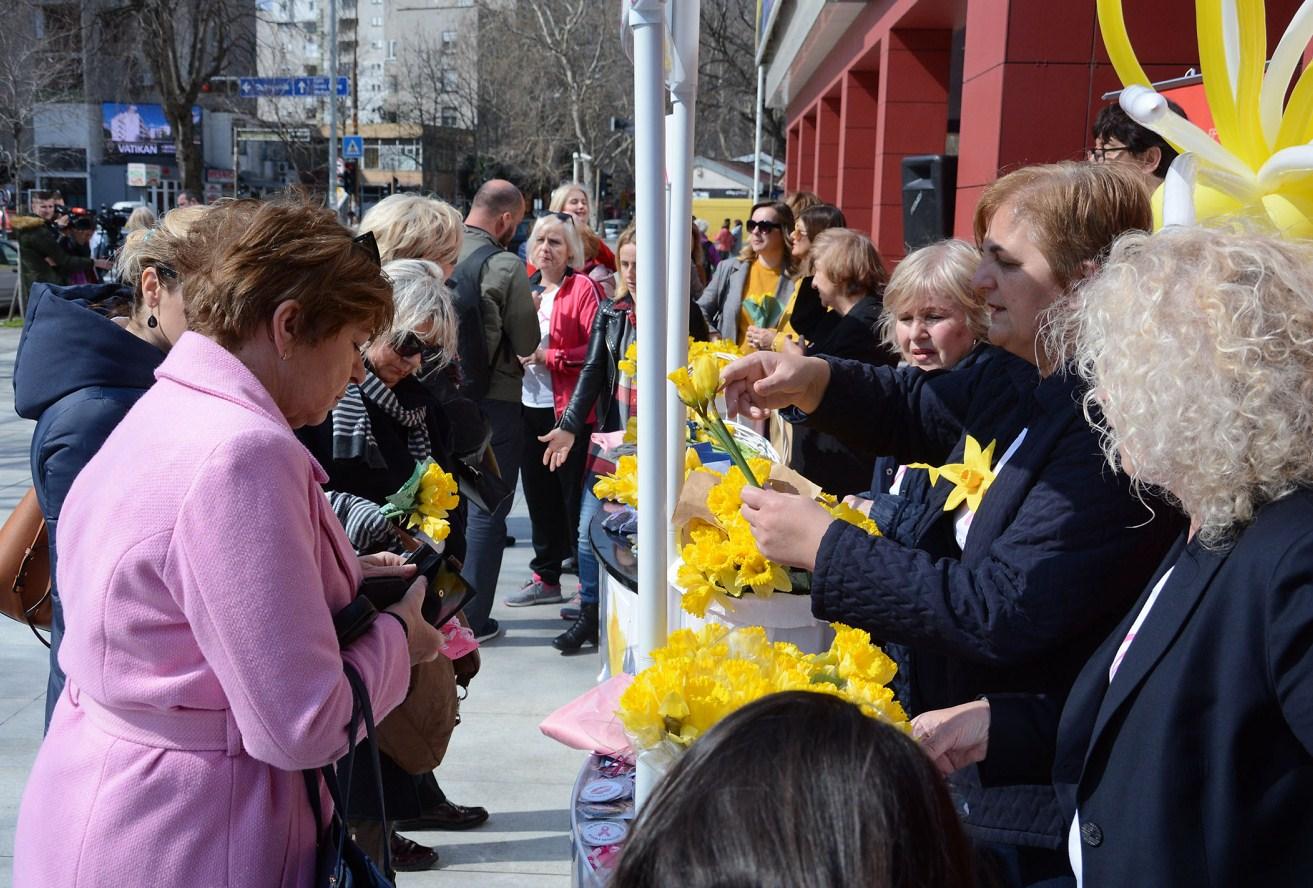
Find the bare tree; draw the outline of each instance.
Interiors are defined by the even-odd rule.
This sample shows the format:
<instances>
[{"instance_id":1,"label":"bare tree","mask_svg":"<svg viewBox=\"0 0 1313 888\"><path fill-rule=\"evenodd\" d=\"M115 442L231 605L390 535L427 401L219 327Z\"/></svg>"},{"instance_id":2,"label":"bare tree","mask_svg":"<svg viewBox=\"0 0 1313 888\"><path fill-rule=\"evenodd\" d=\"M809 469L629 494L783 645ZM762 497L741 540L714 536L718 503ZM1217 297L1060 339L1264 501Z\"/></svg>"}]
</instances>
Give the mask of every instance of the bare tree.
<instances>
[{"instance_id":1,"label":"bare tree","mask_svg":"<svg viewBox=\"0 0 1313 888\"><path fill-rule=\"evenodd\" d=\"M0 175L0 184L10 180L19 185L43 170L43 160L35 144L33 126L37 105L65 97L66 93L78 91L81 78L72 76L71 72L80 71L80 22L75 19L69 21L27 4L18 4L6 17L5 27L0 28L0 165L6 169Z\"/></svg>"},{"instance_id":2,"label":"bare tree","mask_svg":"<svg viewBox=\"0 0 1313 888\"><path fill-rule=\"evenodd\" d=\"M707 156L725 158L752 153L755 139L756 87L755 45L757 0L704 0L701 7L700 84L698 100L695 143L697 152ZM784 143L786 123L783 113L777 109L766 108L763 117L763 150L774 154Z\"/></svg>"},{"instance_id":3,"label":"bare tree","mask_svg":"<svg viewBox=\"0 0 1313 888\"><path fill-rule=\"evenodd\" d=\"M183 188L198 191L202 189L203 157L197 149L198 135L192 111L205 85L240 60L254 59L254 4L249 0L130 0L125 4L106 11L107 16L130 22L137 35L134 48L140 51L151 73L177 147L176 160L181 173Z\"/></svg>"}]
</instances>

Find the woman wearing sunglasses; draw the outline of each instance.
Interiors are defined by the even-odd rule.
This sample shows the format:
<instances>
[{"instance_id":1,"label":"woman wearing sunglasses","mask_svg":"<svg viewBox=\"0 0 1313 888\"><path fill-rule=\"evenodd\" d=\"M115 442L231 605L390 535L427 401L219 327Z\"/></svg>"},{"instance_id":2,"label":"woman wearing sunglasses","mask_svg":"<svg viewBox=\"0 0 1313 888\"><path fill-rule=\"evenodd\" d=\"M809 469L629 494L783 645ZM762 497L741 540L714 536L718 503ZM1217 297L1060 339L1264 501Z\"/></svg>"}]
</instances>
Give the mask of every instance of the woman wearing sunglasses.
<instances>
[{"instance_id":1,"label":"woman wearing sunglasses","mask_svg":"<svg viewBox=\"0 0 1313 888\"><path fill-rule=\"evenodd\" d=\"M326 422L297 433L329 475L326 486L331 504L359 555L386 551L400 540L396 524L381 513L382 504L409 481L417 465L430 457L450 472L451 429L445 413L415 376L427 352L439 371L456 352L457 321L445 275L437 263L417 258L390 261L382 268L392 282L395 315L389 330L373 338L364 348L364 381L350 385ZM384 752L379 752L387 816L395 826L414 829L469 828L487 820L486 809L457 806L447 801L430 772L412 775ZM389 841L393 866L399 871L427 870L438 862L437 851L383 828L381 813L376 810L372 765L357 758L350 802L352 832L372 859L381 861L383 842ZM454 727L456 679L449 662L440 656L435 662L415 667L426 671L424 680L411 679L413 684L434 689L442 699L432 705L450 710L450 727ZM445 552L460 560L465 555L464 502L450 515L451 531L445 542ZM390 725L386 719L380 723L380 733L405 729L405 723Z\"/></svg>"},{"instance_id":2,"label":"woman wearing sunglasses","mask_svg":"<svg viewBox=\"0 0 1313 888\"><path fill-rule=\"evenodd\" d=\"M754 205L747 224L748 240L739 257L721 262L697 302L713 331L722 338L756 346L755 340L765 342L774 337L775 329L792 297L796 267L786 235L794 228L794 215L786 204L776 201L766 201Z\"/></svg>"}]
</instances>

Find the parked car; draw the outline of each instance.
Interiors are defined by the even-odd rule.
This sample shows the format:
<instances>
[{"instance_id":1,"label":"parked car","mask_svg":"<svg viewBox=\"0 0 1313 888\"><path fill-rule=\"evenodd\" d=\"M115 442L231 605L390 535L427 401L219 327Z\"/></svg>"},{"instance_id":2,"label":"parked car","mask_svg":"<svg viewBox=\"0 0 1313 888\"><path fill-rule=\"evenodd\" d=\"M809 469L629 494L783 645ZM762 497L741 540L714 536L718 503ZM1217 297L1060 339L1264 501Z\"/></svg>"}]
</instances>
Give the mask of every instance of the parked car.
<instances>
[{"instance_id":1,"label":"parked car","mask_svg":"<svg viewBox=\"0 0 1313 888\"><path fill-rule=\"evenodd\" d=\"M18 270L18 252L17 245L12 240L0 239L0 308L8 306L16 288L19 275Z\"/></svg>"},{"instance_id":2,"label":"parked car","mask_svg":"<svg viewBox=\"0 0 1313 888\"><path fill-rule=\"evenodd\" d=\"M626 220L615 218L603 220L601 235L604 240L611 243L615 242L626 226Z\"/></svg>"}]
</instances>

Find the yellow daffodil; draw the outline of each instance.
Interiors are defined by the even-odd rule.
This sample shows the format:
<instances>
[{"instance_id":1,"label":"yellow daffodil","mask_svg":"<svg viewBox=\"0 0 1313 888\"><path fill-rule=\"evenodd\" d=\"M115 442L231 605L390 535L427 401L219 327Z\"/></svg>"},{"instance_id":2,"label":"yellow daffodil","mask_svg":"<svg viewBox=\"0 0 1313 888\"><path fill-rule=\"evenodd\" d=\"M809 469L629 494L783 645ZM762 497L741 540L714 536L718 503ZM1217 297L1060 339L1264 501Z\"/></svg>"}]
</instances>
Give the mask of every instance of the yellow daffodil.
<instances>
[{"instance_id":1,"label":"yellow daffodil","mask_svg":"<svg viewBox=\"0 0 1313 888\"><path fill-rule=\"evenodd\" d=\"M964 502L972 513L977 511L983 497L991 485L995 476L991 468L996 441L992 441L982 450L975 438L967 435L962 462L935 467L922 463L909 464L908 468L928 469L932 484L937 484L941 476L955 485L946 502L944 511L953 511Z\"/></svg>"},{"instance_id":2,"label":"yellow daffodil","mask_svg":"<svg viewBox=\"0 0 1313 888\"><path fill-rule=\"evenodd\" d=\"M864 530L873 537L882 535L875 521L847 504L835 501L834 497L822 493L822 505L835 518L854 525ZM831 502L827 504L824 500L827 496Z\"/></svg>"},{"instance_id":3,"label":"yellow daffodil","mask_svg":"<svg viewBox=\"0 0 1313 888\"><path fill-rule=\"evenodd\" d=\"M594 495L601 499L624 503L637 509L638 504L637 455L626 454L619 457L614 472L598 477L593 488Z\"/></svg>"},{"instance_id":4,"label":"yellow daffodil","mask_svg":"<svg viewBox=\"0 0 1313 888\"><path fill-rule=\"evenodd\" d=\"M640 751L667 744L680 748L689 746L730 713L768 694L789 690L828 694L850 701L870 717L881 719L905 731L911 731L906 715L886 684L893 675L892 662L871 642L867 633L836 624L836 639L830 650L818 656L807 655L791 644L770 641L761 627L728 628L710 623L697 631L684 629L671 634L665 646L652 652L653 665L639 673L620 699L617 715Z\"/></svg>"},{"instance_id":5,"label":"yellow daffodil","mask_svg":"<svg viewBox=\"0 0 1313 888\"><path fill-rule=\"evenodd\" d=\"M458 484L454 476L446 472L435 462L431 462L424 471L414 498L414 504L407 520L407 527L416 528L436 541L446 539L450 532L450 525L446 516L459 505Z\"/></svg>"},{"instance_id":6,"label":"yellow daffodil","mask_svg":"<svg viewBox=\"0 0 1313 888\"><path fill-rule=\"evenodd\" d=\"M623 373L634 378L637 374L636 359L637 361L637 342L635 339L627 348L624 357L617 364L618 369Z\"/></svg>"}]
</instances>

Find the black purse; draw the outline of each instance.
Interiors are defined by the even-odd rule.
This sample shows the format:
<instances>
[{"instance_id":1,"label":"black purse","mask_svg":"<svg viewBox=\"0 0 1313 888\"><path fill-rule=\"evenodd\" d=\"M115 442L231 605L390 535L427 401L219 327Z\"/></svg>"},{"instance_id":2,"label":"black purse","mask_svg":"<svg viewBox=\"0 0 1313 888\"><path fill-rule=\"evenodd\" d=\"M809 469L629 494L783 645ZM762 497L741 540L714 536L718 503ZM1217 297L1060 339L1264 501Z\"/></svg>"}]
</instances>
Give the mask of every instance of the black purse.
<instances>
[{"instance_id":1,"label":"black purse","mask_svg":"<svg viewBox=\"0 0 1313 888\"><path fill-rule=\"evenodd\" d=\"M318 845L316 878L313 884L318 888L396 888L385 874L391 870L390 849L385 840L381 870L350 837L345 800L350 798L351 781L357 747L356 738L363 717L367 735L366 746L373 763L380 811L384 813L384 835L388 834L375 725L367 691L358 673L350 663L344 663L345 672L352 687L354 701L349 730L348 751L345 759L346 785L344 793L339 786L338 776L331 765L303 772L316 827ZM321 774L335 806L329 822L323 833L317 833L323 820L320 802L319 779Z\"/></svg>"},{"instance_id":2,"label":"black purse","mask_svg":"<svg viewBox=\"0 0 1313 888\"><path fill-rule=\"evenodd\" d=\"M471 455L454 457L454 471L460 495L468 502L491 514L500 509L513 494L513 490L502 477L490 444L491 433L489 429L484 445Z\"/></svg>"}]
</instances>

